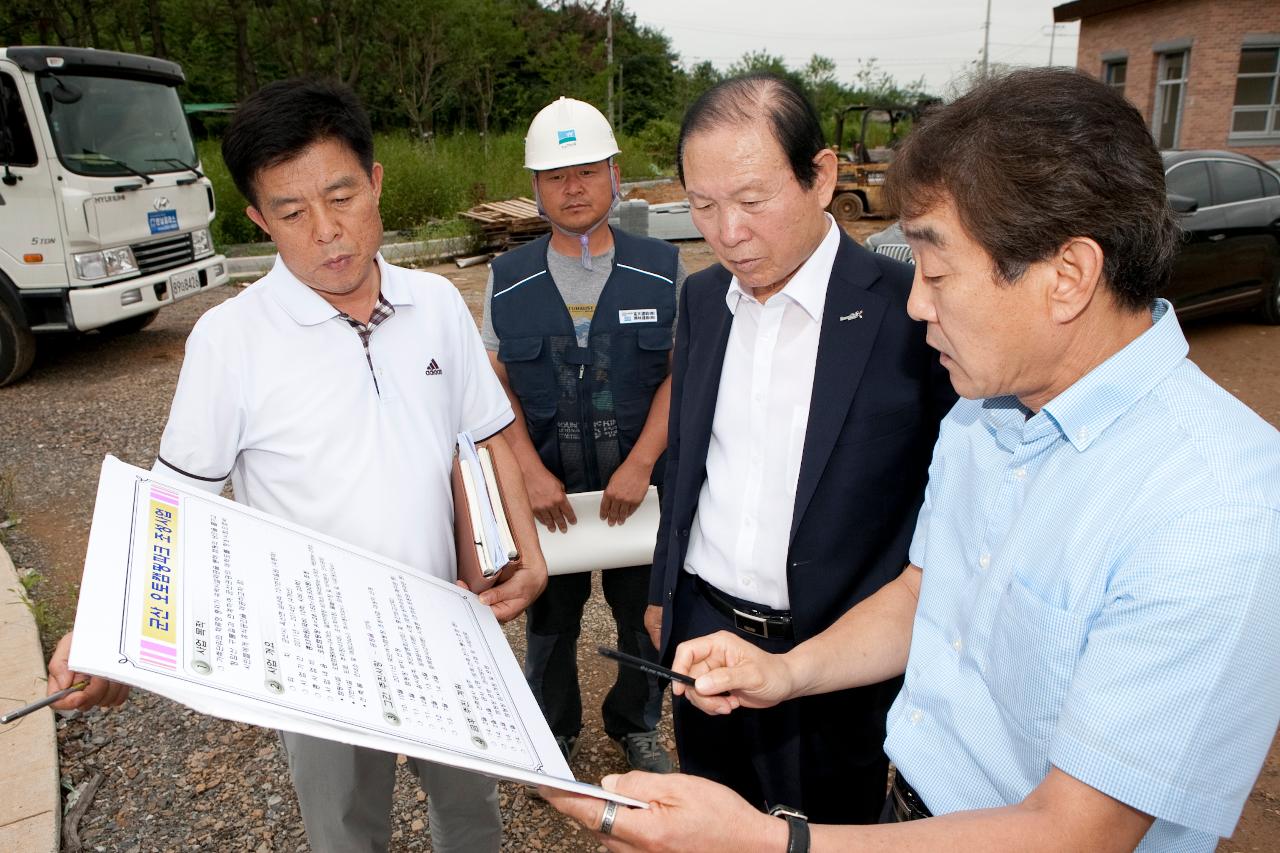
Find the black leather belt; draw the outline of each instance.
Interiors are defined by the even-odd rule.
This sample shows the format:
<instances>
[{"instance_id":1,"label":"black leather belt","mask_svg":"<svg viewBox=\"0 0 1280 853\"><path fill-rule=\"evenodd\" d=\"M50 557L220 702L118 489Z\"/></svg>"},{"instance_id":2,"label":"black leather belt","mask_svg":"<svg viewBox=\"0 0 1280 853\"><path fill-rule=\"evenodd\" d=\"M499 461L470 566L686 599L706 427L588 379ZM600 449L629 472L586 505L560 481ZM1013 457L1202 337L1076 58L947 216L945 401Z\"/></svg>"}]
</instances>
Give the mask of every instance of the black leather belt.
<instances>
[{"instance_id":1,"label":"black leather belt","mask_svg":"<svg viewBox=\"0 0 1280 853\"><path fill-rule=\"evenodd\" d=\"M927 818L933 816L916 791L908 784L904 780L900 774L896 774L891 793L894 816L898 822L903 822Z\"/></svg>"},{"instance_id":2,"label":"black leather belt","mask_svg":"<svg viewBox=\"0 0 1280 853\"><path fill-rule=\"evenodd\" d=\"M789 611L779 611L761 608L743 600L729 596L703 580L700 576L694 576L699 590L705 599L716 609L733 622L738 629L758 637L769 639L793 639L792 619Z\"/></svg>"}]
</instances>

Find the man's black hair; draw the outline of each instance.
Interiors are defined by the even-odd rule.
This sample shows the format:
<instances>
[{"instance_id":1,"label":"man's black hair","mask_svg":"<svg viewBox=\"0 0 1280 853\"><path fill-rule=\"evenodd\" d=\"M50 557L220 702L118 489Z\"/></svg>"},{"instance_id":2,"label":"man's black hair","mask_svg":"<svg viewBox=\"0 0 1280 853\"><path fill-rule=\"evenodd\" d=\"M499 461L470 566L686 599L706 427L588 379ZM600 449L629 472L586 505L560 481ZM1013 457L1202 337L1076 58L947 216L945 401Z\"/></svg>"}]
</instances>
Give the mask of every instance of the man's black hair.
<instances>
[{"instance_id":1,"label":"man's black hair","mask_svg":"<svg viewBox=\"0 0 1280 853\"><path fill-rule=\"evenodd\" d=\"M950 199L965 228L993 259L1000 280L1015 283L1031 265L1050 257L1073 237L1090 237L1104 252L1103 276L1119 304L1133 311L1145 311L1169 277L1182 234L1166 199L1163 160L1139 111L1111 87L1078 71L1061 69L1025 69L987 80L954 102L930 111L901 144L886 177L886 201L904 219L916 218Z\"/></svg>"},{"instance_id":2,"label":"man's black hair","mask_svg":"<svg viewBox=\"0 0 1280 853\"><path fill-rule=\"evenodd\" d=\"M374 161L373 137L369 118L355 93L341 83L316 79L291 79L268 84L245 100L239 107L223 139L222 155L234 183L251 205L258 207L255 180L262 170L292 159L313 143L334 139L346 145L358 159L366 174L371 174Z\"/></svg>"},{"instance_id":3,"label":"man's black hair","mask_svg":"<svg viewBox=\"0 0 1280 853\"><path fill-rule=\"evenodd\" d=\"M685 180L684 155L688 139L694 134L724 126L748 124L764 116L772 134L789 162L796 180L805 190L812 189L817 176L816 155L826 147L817 113L803 92L790 81L769 73L753 73L722 81L702 94L686 111L679 134L677 157L678 176L683 186Z\"/></svg>"}]
</instances>

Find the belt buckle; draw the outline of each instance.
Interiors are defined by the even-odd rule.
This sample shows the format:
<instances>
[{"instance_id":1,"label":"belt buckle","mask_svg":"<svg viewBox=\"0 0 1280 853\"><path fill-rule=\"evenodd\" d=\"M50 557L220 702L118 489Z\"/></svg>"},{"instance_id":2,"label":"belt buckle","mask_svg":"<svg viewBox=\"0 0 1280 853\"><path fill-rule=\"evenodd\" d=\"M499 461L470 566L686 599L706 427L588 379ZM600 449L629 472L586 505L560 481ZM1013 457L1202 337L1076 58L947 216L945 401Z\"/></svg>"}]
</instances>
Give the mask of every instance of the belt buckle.
<instances>
[{"instance_id":1,"label":"belt buckle","mask_svg":"<svg viewBox=\"0 0 1280 853\"><path fill-rule=\"evenodd\" d=\"M894 800L896 814L900 822L917 820L926 817L926 812L914 804L908 797L907 793L903 788L904 783L896 779L891 789Z\"/></svg>"},{"instance_id":2,"label":"belt buckle","mask_svg":"<svg viewBox=\"0 0 1280 853\"><path fill-rule=\"evenodd\" d=\"M742 611L736 608L732 608L735 618L735 625L741 629L753 635L769 639L769 624L767 618Z\"/></svg>"},{"instance_id":3,"label":"belt buckle","mask_svg":"<svg viewBox=\"0 0 1280 853\"><path fill-rule=\"evenodd\" d=\"M913 819L912 811L905 799L899 785L895 783L890 790L893 798L895 814L899 822L906 822Z\"/></svg>"}]
</instances>

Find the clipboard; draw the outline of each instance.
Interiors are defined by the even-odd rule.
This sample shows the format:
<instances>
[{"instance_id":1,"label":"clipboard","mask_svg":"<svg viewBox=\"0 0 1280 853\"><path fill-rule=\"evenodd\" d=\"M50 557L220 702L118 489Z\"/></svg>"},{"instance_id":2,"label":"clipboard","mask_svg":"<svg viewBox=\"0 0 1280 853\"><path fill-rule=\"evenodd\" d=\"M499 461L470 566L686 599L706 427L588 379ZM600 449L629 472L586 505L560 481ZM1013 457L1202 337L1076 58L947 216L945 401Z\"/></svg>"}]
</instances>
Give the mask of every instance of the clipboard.
<instances>
[{"instance_id":1,"label":"clipboard","mask_svg":"<svg viewBox=\"0 0 1280 853\"><path fill-rule=\"evenodd\" d=\"M454 503L454 521L457 558L457 577L465 583L472 592L478 593L494 585L518 565L520 557L509 522L509 505L489 448L476 446L467 433L460 433L454 457L451 480Z\"/></svg>"}]
</instances>

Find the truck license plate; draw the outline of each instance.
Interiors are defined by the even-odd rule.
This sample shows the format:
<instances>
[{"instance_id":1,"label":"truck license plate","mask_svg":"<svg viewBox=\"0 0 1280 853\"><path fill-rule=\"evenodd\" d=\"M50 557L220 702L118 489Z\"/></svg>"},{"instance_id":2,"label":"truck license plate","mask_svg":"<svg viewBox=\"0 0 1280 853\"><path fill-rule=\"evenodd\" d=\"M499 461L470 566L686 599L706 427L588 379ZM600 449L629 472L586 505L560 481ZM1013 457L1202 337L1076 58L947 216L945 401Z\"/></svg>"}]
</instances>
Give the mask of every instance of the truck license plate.
<instances>
[{"instance_id":1,"label":"truck license plate","mask_svg":"<svg viewBox=\"0 0 1280 853\"><path fill-rule=\"evenodd\" d=\"M171 276L169 280L169 289L173 300L176 301L195 292L200 289L199 271L193 270L188 272L179 273Z\"/></svg>"}]
</instances>

